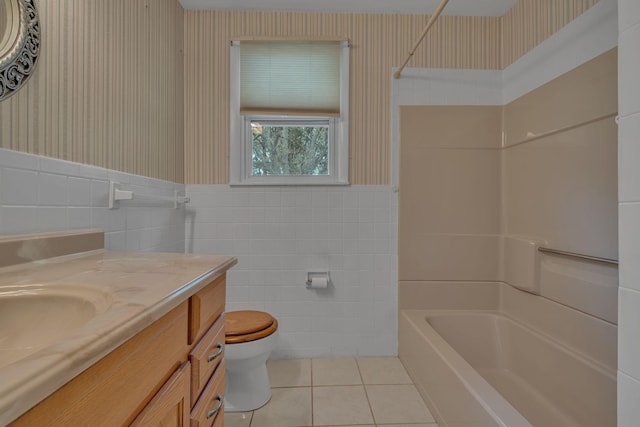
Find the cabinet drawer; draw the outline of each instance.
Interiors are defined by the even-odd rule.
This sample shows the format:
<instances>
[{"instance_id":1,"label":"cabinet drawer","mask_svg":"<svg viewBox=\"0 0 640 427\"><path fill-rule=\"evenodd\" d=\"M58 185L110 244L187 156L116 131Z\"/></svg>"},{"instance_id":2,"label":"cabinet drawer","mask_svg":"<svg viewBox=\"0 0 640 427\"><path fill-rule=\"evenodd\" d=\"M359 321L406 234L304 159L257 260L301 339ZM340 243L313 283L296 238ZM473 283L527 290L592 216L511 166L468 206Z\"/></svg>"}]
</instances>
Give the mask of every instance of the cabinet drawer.
<instances>
[{"instance_id":1,"label":"cabinet drawer","mask_svg":"<svg viewBox=\"0 0 640 427\"><path fill-rule=\"evenodd\" d=\"M196 343L204 334L224 310L226 294L226 275L222 275L216 279L189 299L189 345Z\"/></svg>"},{"instance_id":2,"label":"cabinet drawer","mask_svg":"<svg viewBox=\"0 0 640 427\"><path fill-rule=\"evenodd\" d=\"M192 365L191 378L191 401L194 405L198 397L211 376L224 357L225 334L224 329L224 317L222 314L196 346L189 354L189 358Z\"/></svg>"},{"instance_id":3,"label":"cabinet drawer","mask_svg":"<svg viewBox=\"0 0 640 427\"><path fill-rule=\"evenodd\" d=\"M191 427L201 427L214 425L218 425L219 419L223 417L223 399L225 383L225 362L222 361L219 366L214 375L206 386L203 392L191 412Z\"/></svg>"}]
</instances>

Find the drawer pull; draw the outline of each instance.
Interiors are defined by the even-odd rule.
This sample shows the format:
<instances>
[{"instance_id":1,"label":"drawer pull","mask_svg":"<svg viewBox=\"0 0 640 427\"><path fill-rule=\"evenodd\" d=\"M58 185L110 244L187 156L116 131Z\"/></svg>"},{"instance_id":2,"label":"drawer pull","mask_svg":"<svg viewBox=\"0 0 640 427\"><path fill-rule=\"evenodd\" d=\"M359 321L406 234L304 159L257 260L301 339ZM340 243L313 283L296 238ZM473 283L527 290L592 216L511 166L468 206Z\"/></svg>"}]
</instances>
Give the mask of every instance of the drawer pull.
<instances>
[{"instance_id":1,"label":"drawer pull","mask_svg":"<svg viewBox=\"0 0 640 427\"><path fill-rule=\"evenodd\" d=\"M214 360L220 355L222 354L223 350L223 345L219 343L218 343L216 347L217 347L217 351L214 353L210 355L209 355L207 360L208 362L212 362Z\"/></svg>"},{"instance_id":2,"label":"drawer pull","mask_svg":"<svg viewBox=\"0 0 640 427\"><path fill-rule=\"evenodd\" d=\"M208 411L207 415L207 419L208 419L214 416L221 408L223 404L223 398L219 393L216 397L216 398L218 401L217 407Z\"/></svg>"}]
</instances>

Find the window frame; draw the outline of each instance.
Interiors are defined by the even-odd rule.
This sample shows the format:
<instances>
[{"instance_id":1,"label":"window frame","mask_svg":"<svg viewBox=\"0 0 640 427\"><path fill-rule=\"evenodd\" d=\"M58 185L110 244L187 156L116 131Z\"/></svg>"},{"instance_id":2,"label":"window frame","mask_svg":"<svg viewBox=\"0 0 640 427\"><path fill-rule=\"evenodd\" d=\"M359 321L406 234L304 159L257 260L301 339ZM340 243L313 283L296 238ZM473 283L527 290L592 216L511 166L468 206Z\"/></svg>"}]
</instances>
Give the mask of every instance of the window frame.
<instances>
[{"instance_id":1,"label":"window frame","mask_svg":"<svg viewBox=\"0 0 640 427\"><path fill-rule=\"evenodd\" d=\"M340 76L340 116L304 115L244 115L240 113L240 48L241 40L235 40L231 42L230 65L230 124L229 159L230 185L238 186L247 185L349 185L348 172L349 158L349 42L341 39ZM279 175L257 176L252 175L252 142L250 124L252 120L264 120L289 122L293 120L328 120L330 125L329 148L329 175Z\"/></svg>"}]
</instances>

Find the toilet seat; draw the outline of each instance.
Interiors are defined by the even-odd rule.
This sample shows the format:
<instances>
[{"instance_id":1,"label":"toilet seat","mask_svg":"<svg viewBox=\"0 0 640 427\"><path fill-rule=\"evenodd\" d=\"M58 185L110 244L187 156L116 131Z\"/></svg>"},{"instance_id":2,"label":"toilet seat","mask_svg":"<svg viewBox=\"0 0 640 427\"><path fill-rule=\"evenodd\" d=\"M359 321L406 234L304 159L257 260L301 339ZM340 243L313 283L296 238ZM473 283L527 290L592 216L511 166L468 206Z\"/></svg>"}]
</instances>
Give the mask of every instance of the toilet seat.
<instances>
[{"instance_id":1,"label":"toilet seat","mask_svg":"<svg viewBox=\"0 0 640 427\"><path fill-rule=\"evenodd\" d=\"M244 310L225 313L225 344L245 343L258 340L270 336L277 330L278 324L277 320L269 314L264 312L251 310Z\"/></svg>"}]
</instances>

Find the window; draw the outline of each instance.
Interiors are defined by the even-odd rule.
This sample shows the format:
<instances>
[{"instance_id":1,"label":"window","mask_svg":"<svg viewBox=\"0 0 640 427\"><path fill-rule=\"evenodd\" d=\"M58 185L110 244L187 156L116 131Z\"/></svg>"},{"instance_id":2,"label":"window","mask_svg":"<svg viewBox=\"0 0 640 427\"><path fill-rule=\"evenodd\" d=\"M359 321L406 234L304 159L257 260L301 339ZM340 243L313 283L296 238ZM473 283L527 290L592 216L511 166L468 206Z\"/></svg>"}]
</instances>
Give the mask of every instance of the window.
<instances>
[{"instance_id":1,"label":"window","mask_svg":"<svg viewBox=\"0 0 640 427\"><path fill-rule=\"evenodd\" d=\"M248 40L250 41L233 41L231 51L230 171L232 185L297 185L301 184L316 185L348 184L348 43L343 41Z\"/></svg>"}]
</instances>

